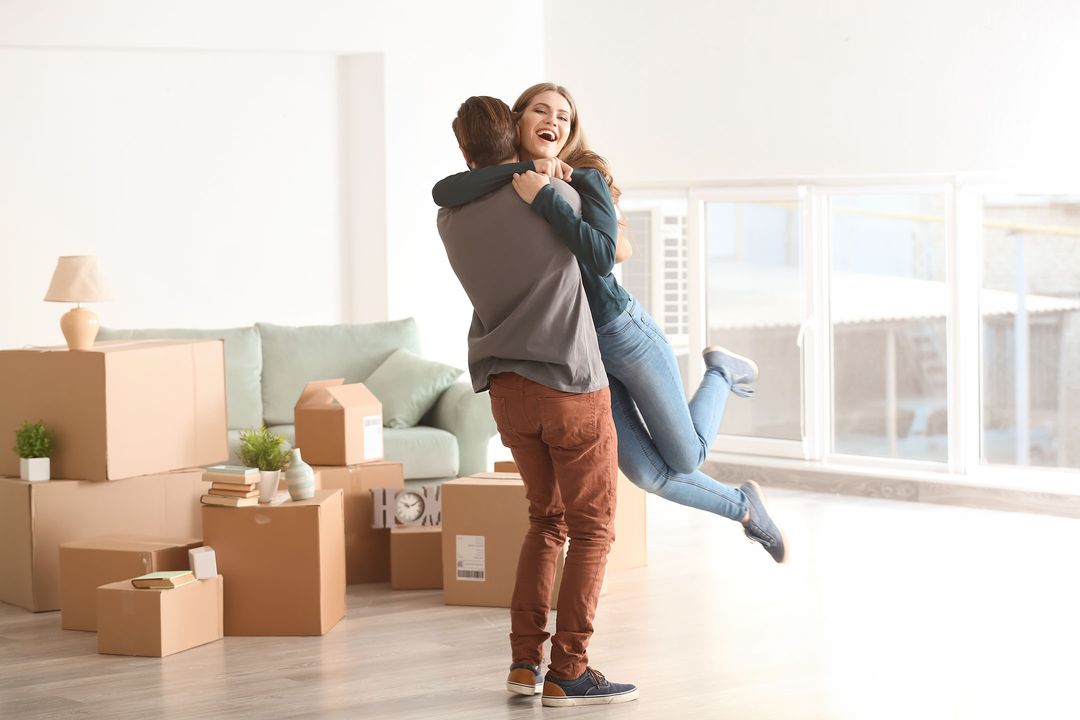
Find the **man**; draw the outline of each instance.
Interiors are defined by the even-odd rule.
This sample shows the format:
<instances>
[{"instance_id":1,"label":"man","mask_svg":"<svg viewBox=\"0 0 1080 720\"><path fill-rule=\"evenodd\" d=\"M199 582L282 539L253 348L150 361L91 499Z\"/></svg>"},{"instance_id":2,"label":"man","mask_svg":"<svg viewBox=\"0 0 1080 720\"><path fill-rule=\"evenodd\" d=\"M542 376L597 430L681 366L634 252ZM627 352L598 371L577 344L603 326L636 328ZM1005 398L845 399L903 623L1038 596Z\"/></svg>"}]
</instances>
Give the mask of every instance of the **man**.
<instances>
[{"instance_id":1,"label":"man","mask_svg":"<svg viewBox=\"0 0 1080 720\"><path fill-rule=\"evenodd\" d=\"M544 219L523 202L510 184L465 206L439 211L438 226L451 265L475 308L469 333L469 367L475 391L490 389L492 410L504 444L511 449L526 488L531 522L521 549L511 609L512 663L506 689L517 694L541 694L545 706L605 704L635 700L639 693L634 685L611 683L588 665L587 649L610 544L614 538L615 486L617 474L616 436L610 408L610 396L577 261ZM460 106L452 128L470 169L516 161L516 126L509 107L494 97L472 97ZM541 666L556 560L569 534L571 541L565 562L549 670L541 682ZM557 191L580 213L579 197L565 182L552 178Z\"/></svg>"}]
</instances>

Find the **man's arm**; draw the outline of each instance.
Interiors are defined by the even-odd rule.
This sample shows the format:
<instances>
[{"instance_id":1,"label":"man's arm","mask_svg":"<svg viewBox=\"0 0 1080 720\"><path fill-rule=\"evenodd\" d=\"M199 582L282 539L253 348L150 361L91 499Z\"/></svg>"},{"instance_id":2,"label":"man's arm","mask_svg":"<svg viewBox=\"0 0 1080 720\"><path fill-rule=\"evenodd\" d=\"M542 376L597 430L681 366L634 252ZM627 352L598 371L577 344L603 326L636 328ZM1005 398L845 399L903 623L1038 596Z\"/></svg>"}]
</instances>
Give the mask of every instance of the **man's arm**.
<instances>
[{"instance_id":1,"label":"man's arm","mask_svg":"<svg viewBox=\"0 0 1080 720\"><path fill-rule=\"evenodd\" d=\"M514 173L523 173L534 169L534 164L531 160L509 164L489 166L463 172L449 176L438 182L432 189L432 198L439 207L456 207L475 200L497 190L512 180Z\"/></svg>"},{"instance_id":2,"label":"man's arm","mask_svg":"<svg viewBox=\"0 0 1080 720\"><path fill-rule=\"evenodd\" d=\"M577 215L569 204L555 190L545 178L545 185L529 200L518 187L519 181L515 179L515 186L522 198L529 202L531 208L547 221L583 265L602 276L606 276L614 268L618 225L614 207L606 182L597 170L590 169L579 169L574 172L572 185L581 198L581 216Z\"/></svg>"}]
</instances>

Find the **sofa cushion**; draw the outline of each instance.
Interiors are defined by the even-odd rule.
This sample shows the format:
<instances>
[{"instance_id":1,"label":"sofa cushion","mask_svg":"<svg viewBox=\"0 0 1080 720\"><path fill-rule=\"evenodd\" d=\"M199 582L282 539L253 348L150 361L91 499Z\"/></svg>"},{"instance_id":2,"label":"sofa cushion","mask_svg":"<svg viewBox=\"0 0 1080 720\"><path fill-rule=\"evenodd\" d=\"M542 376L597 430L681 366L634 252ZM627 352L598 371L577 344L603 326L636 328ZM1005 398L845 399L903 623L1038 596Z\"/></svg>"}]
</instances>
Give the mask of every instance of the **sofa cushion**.
<instances>
[{"instance_id":1,"label":"sofa cushion","mask_svg":"<svg viewBox=\"0 0 1080 720\"><path fill-rule=\"evenodd\" d=\"M406 349L401 348L390 355L363 383L382 403L384 427L402 429L415 426L433 406L443 392L463 373L461 369L419 357Z\"/></svg>"},{"instance_id":2,"label":"sofa cushion","mask_svg":"<svg viewBox=\"0 0 1080 720\"><path fill-rule=\"evenodd\" d=\"M358 325L340 325L291 327L262 323L256 325L261 337L263 362L262 382L263 416L267 425L293 424L293 407L306 383L314 380L344 378L346 383L362 382L394 351L402 347L419 354L419 337L415 321L409 318L404 320Z\"/></svg>"},{"instance_id":3,"label":"sofa cushion","mask_svg":"<svg viewBox=\"0 0 1080 720\"><path fill-rule=\"evenodd\" d=\"M403 463L405 479L423 479L457 477L459 465L459 451L457 438L447 431L427 426L417 426L405 429L384 429L384 455L386 459Z\"/></svg>"},{"instance_id":4,"label":"sofa cushion","mask_svg":"<svg viewBox=\"0 0 1080 720\"><path fill-rule=\"evenodd\" d=\"M262 369L262 347L257 329L253 327L222 329L122 329L101 327L97 336L97 340L196 339L224 339L224 356L226 379L226 394L228 427L232 429L259 427L263 421L263 408L262 391L260 386Z\"/></svg>"}]
</instances>

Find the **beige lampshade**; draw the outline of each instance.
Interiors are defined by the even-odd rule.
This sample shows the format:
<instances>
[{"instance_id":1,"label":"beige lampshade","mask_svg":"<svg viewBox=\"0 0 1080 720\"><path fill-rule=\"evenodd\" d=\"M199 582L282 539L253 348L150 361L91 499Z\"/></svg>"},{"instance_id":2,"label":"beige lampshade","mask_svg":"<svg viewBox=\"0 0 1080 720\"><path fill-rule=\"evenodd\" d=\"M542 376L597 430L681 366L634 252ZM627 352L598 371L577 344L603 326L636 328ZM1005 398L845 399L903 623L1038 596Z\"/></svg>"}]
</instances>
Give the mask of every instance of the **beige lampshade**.
<instances>
[{"instance_id":1,"label":"beige lampshade","mask_svg":"<svg viewBox=\"0 0 1080 720\"><path fill-rule=\"evenodd\" d=\"M92 256L60 256L52 280L44 300L58 302L99 302L109 300L110 296L98 267L96 257Z\"/></svg>"}]
</instances>

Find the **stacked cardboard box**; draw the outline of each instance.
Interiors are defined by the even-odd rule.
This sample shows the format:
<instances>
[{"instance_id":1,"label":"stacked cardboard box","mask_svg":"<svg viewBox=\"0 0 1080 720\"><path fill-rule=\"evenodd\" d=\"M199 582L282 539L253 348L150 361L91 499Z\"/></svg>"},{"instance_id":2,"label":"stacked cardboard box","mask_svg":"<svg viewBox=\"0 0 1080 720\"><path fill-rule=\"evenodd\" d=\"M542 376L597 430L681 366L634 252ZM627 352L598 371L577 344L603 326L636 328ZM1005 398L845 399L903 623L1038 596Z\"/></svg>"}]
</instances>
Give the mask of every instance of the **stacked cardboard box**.
<instances>
[{"instance_id":1,"label":"stacked cardboard box","mask_svg":"<svg viewBox=\"0 0 1080 720\"><path fill-rule=\"evenodd\" d=\"M225 461L228 455L222 341L140 341L99 343L90 351L71 352L63 347L0 352L0 438L10 437L23 420L41 420L56 437L51 463L53 481L30 483L4 477L0 481L0 600L38 611L59 609L58 547L61 543L106 534L164 535L174 537L198 537L201 533L198 497L201 492L200 471L177 470ZM0 476L18 474L18 457L0 450Z\"/></svg>"},{"instance_id":2,"label":"stacked cardboard box","mask_svg":"<svg viewBox=\"0 0 1080 720\"><path fill-rule=\"evenodd\" d=\"M269 636L326 634L345 614L345 534L342 490L317 490L313 499L279 505L231 508L202 506L205 544L215 549L218 570L230 587L225 598L224 631L226 635Z\"/></svg>"},{"instance_id":3,"label":"stacked cardboard box","mask_svg":"<svg viewBox=\"0 0 1080 720\"><path fill-rule=\"evenodd\" d=\"M337 379L308 382L294 408L295 446L301 449L306 462L312 465L345 466L374 461L383 458L383 445L382 404L362 383L344 385L344 379Z\"/></svg>"},{"instance_id":4,"label":"stacked cardboard box","mask_svg":"<svg viewBox=\"0 0 1080 720\"><path fill-rule=\"evenodd\" d=\"M188 550L202 545L202 541L194 538L171 539L120 535L111 535L64 543L59 547L61 623L64 629L96 631L96 589L102 585L132 578L152 572L172 570L187 570L189 565Z\"/></svg>"},{"instance_id":5,"label":"stacked cardboard box","mask_svg":"<svg viewBox=\"0 0 1080 720\"><path fill-rule=\"evenodd\" d=\"M384 488L400 489L404 487L403 466L399 463L383 461L344 466L320 466L316 468L321 476L321 484L324 489L341 489L344 495L345 544L346 560L346 580L348 584L391 581L390 554L390 531L385 528L374 528L372 490Z\"/></svg>"},{"instance_id":6,"label":"stacked cardboard box","mask_svg":"<svg viewBox=\"0 0 1080 720\"><path fill-rule=\"evenodd\" d=\"M132 478L107 483L60 480L29 482L13 478L0 478L0 591L0 600L33 611L60 610L59 545L90 537L113 534L199 538L202 534L199 498L204 490L201 468Z\"/></svg>"},{"instance_id":7,"label":"stacked cardboard box","mask_svg":"<svg viewBox=\"0 0 1080 720\"><path fill-rule=\"evenodd\" d=\"M429 526L400 526L390 529L390 543L391 587L395 590L441 589L443 585L442 550L442 528Z\"/></svg>"},{"instance_id":8,"label":"stacked cardboard box","mask_svg":"<svg viewBox=\"0 0 1080 720\"><path fill-rule=\"evenodd\" d=\"M163 657L221 639L223 635L223 615L224 609L223 578L219 575L171 589L162 590L134 588L130 579L104 585L96 589L98 653L136 656Z\"/></svg>"}]
</instances>

